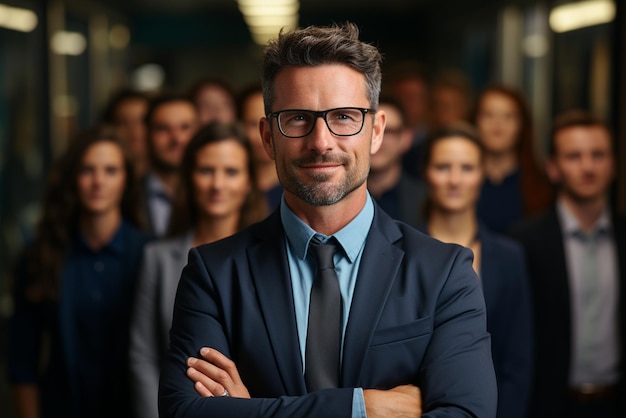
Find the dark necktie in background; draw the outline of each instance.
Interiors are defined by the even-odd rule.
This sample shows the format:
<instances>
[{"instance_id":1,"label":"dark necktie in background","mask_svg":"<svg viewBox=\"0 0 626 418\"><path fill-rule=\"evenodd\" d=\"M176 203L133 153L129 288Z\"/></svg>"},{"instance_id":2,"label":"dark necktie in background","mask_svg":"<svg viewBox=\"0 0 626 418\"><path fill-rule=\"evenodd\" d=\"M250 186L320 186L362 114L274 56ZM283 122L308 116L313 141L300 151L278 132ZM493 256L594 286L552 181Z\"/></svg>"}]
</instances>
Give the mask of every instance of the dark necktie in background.
<instances>
[{"instance_id":1,"label":"dark necktie in background","mask_svg":"<svg viewBox=\"0 0 626 418\"><path fill-rule=\"evenodd\" d=\"M337 245L331 243L323 244L314 236L309 245L309 250L317 262L318 268L311 292L305 358L305 380L309 392L324 388L337 388L339 383L341 335L341 313L342 303L337 274L334 269L333 255L337 252Z\"/></svg>"}]
</instances>

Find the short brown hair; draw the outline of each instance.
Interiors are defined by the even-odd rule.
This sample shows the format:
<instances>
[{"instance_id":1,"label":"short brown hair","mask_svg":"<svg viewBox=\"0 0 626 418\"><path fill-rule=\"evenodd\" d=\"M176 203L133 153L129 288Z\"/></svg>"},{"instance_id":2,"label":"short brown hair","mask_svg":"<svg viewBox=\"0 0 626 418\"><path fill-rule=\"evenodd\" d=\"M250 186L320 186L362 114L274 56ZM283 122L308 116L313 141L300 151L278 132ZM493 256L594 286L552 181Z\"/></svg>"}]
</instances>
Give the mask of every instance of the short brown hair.
<instances>
[{"instance_id":1,"label":"short brown hair","mask_svg":"<svg viewBox=\"0 0 626 418\"><path fill-rule=\"evenodd\" d=\"M575 109L573 110L567 111L557 116L554 121L551 132L548 151L550 156L553 157L556 155L556 135L561 131L573 127L600 127L606 129L612 138L611 131L603 120L587 110Z\"/></svg>"},{"instance_id":2,"label":"short brown hair","mask_svg":"<svg viewBox=\"0 0 626 418\"><path fill-rule=\"evenodd\" d=\"M164 93L160 95L152 98L149 103L148 109L144 118L145 123L149 131L151 129L152 119L157 109L162 106L180 102L189 104L191 106L196 109L195 105L188 95L177 93Z\"/></svg>"},{"instance_id":3,"label":"short brown hair","mask_svg":"<svg viewBox=\"0 0 626 418\"><path fill-rule=\"evenodd\" d=\"M320 27L312 26L287 33L281 32L277 39L270 41L265 50L263 65L263 76L262 80L265 110L266 114L271 113L274 97L274 82L277 75L282 69L290 67L312 67L327 64L341 64L351 67L365 76L366 84L366 92L371 108L377 108L381 85L381 66L382 58L380 53L376 47L359 40L359 28L354 24L349 22L342 25L334 25L327 27Z\"/></svg>"}]
</instances>

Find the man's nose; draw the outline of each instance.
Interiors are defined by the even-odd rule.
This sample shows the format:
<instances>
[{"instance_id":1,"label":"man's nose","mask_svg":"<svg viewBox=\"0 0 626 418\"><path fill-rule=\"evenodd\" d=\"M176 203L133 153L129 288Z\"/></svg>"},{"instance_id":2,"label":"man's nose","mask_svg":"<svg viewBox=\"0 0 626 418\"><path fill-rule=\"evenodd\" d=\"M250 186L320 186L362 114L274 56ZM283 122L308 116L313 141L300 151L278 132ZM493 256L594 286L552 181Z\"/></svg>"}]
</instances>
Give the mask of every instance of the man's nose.
<instances>
[{"instance_id":1,"label":"man's nose","mask_svg":"<svg viewBox=\"0 0 626 418\"><path fill-rule=\"evenodd\" d=\"M173 129L170 133L173 142L175 142L179 144L185 142L187 137L187 133L184 130L180 129Z\"/></svg>"},{"instance_id":2,"label":"man's nose","mask_svg":"<svg viewBox=\"0 0 626 418\"><path fill-rule=\"evenodd\" d=\"M584 155L581 161L581 164L582 168L585 172L592 171L594 168L595 164L593 156L589 155Z\"/></svg>"},{"instance_id":3,"label":"man's nose","mask_svg":"<svg viewBox=\"0 0 626 418\"><path fill-rule=\"evenodd\" d=\"M313 122L314 124L312 132L308 136L309 143L312 149L314 149L321 153L322 153L333 148L335 138L333 134L330 130L324 118L320 114Z\"/></svg>"}]
</instances>

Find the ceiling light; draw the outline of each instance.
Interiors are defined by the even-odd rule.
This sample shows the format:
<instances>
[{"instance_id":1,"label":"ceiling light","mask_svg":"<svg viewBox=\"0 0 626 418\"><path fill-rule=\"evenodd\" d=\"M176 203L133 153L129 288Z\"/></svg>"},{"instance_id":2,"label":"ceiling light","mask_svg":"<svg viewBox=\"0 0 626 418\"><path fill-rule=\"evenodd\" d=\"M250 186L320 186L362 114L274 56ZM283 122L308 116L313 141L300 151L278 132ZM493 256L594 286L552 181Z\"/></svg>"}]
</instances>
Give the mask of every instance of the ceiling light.
<instances>
[{"instance_id":1,"label":"ceiling light","mask_svg":"<svg viewBox=\"0 0 626 418\"><path fill-rule=\"evenodd\" d=\"M244 19L249 27L275 27L279 29L284 26L291 26L295 23L297 23L297 16L244 16Z\"/></svg>"},{"instance_id":2,"label":"ceiling light","mask_svg":"<svg viewBox=\"0 0 626 418\"><path fill-rule=\"evenodd\" d=\"M550 26L554 32L560 33L574 30L590 26L602 24L610 22L615 18L615 3L611 0L588 0L574 3L570 3L555 7L551 12L549 18Z\"/></svg>"},{"instance_id":3,"label":"ceiling light","mask_svg":"<svg viewBox=\"0 0 626 418\"><path fill-rule=\"evenodd\" d=\"M36 13L30 10L26 9L8 6L0 4L0 27L23 32L30 32L34 30L38 23L38 19Z\"/></svg>"},{"instance_id":4,"label":"ceiling light","mask_svg":"<svg viewBox=\"0 0 626 418\"><path fill-rule=\"evenodd\" d=\"M243 15L253 16L260 15L296 15L299 9L299 5L296 1L291 3L278 5L272 4L264 4L244 5L240 4L239 8Z\"/></svg>"},{"instance_id":5,"label":"ceiling light","mask_svg":"<svg viewBox=\"0 0 626 418\"><path fill-rule=\"evenodd\" d=\"M79 32L57 31L51 38L50 45L53 52L60 55L69 55L76 56L82 54L85 50L87 46L87 42L85 36Z\"/></svg>"},{"instance_id":6,"label":"ceiling light","mask_svg":"<svg viewBox=\"0 0 626 418\"><path fill-rule=\"evenodd\" d=\"M266 44L269 40L276 37L282 28L288 31L297 28L298 24L298 16L299 4L298 0L238 0L239 8L248 26L255 43L262 45Z\"/></svg>"},{"instance_id":7,"label":"ceiling light","mask_svg":"<svg viewBox=\"0 0 626 418\"><path fill-rule=\"evenodd\" d=\"M154 63L148 63L137 68L132 75L132 84L137 90L147 92L156 91L160 89L164 83L165 79L165 71L161 65Z\"/></svg>"}]
</instances>

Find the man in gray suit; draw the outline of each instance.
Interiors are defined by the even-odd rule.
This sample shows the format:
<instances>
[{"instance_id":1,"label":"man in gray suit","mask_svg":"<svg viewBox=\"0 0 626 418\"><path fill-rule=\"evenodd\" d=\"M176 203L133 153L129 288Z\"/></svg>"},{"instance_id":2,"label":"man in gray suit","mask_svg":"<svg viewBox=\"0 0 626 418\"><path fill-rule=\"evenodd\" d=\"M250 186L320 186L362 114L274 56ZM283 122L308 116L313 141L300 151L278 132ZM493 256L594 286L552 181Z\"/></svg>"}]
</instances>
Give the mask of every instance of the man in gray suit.
<instances>
[{"instance_id":1,"label":"man in gray suit","mask_svg":"<svg viewBox=\"0 0 626 418\"><path fill-rule=\"evenodd\" d=\"M311 27L285 34L269 44L264 57L264 97L267 116L260 121L264 148L275 162L284 193L280 207L269 218L222 241L192 249L177 291L168 355L160 381L159 406L161 417L250 416L331 416L378 417L402 416L495 417L496 389L482 291L471 265L472 254L462 247L440 243L391 218L375 204L366 189L370 158L381 145L386 119L385 113L377 110L380 87L380 55L376 48L358 40L358 29L351 24L326 28Z\"/></svg>"}]
</instances>

